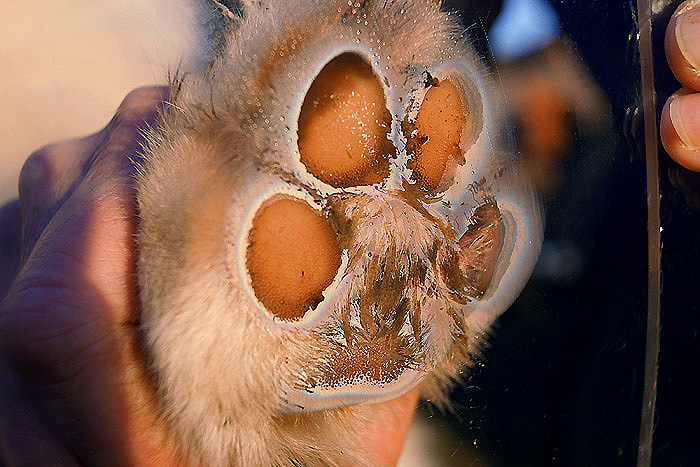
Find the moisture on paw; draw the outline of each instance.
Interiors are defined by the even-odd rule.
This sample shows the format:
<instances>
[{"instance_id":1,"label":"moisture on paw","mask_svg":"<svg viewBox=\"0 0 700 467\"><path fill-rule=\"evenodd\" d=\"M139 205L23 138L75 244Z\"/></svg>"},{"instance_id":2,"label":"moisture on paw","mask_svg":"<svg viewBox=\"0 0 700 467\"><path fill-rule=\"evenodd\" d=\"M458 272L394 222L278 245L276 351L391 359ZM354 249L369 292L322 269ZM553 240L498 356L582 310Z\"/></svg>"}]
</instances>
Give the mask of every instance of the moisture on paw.
<instances>
[{"instance_id":1,"label":"moisture on paw","mask_svg":"<svg viewBox=\"0 0 700 467\"><path fill-rule=\"evenodd\" d=\"M481 296L486 291L493 277L503 241L504 227L501 218L501 214L495 202L488 202L477 207L471 218L469 228L460 238L458 242L463 265L463 274Z\"/></svg>"},{"instance_id":2,"label":"moisture on paw","mask_svg":"<svg viewBox=\"0 0 700 467\"><path fill-rule=\"evenodd\" d=\"M414 122L404 121L403 128L406 135L408 148L411 158L409 165L413 170L413 177L423 190L434 190L450 184L445 179L453 169L455 164L463 164L465 160L460 146L460 140L467 124L467 117L459 88L450 79L438 80L431 77L429 87L424 97L416 118Z\"/></svg>"},{"instance_id":3,"label":"moisture on paw","mask_svg":"<svg viewBox=\"0 0 700 467\"><path fill-rule=\"evenodd\" d=\"M366 419L365 405L392 400L420 385L423 396L439 403L480 346L495 319L516 299L534 265L542 235L539 209L532 188L519 169L499 91L481 59L474 54L455 19L432 0L339 2L273 1L243 2L245 15L232 21L224 44L209 68L174 79L169 105L149 135L138 180L139 228L139 279L144 347L169 431L193 465L369 465L355 428Z\"/></svg>"},{"instance_id":4,"label":"moisture on paw","mask_svg":"<svg viewBox=\"0 0 700 467\"><path fill-rule=\"evenodd\" d=\"M271 314L281 320L295 320L303 317L308 310L315 307L323 298L322 292L332 281L340 265L340 253L333 231L324 217L305 202L300 200L286 197L278 197L264 203L255 215L249 235L247 253L247 266L255 295Z\"/></svg>"},{"instance_id":5,"label":"moisture on paw","mask_svg":"<svg viewBox=\"0 0 700 467\"><path fill-rule=\"evenodd\" d=\"M390 382L398 378L407 368L411 362L411 357L405 350L408 346L406 340L396 335L384 334L368 338L364 336L358 338L349 346L340 348L330 356L327 370L324 372L321 384L332 388L359 381L363 381L380 385Z\"/></svg>"},{"instance_id":6,"label":"moisture on paw","mask_svg":"<svg viewBox=\"0 0 700 467\"><path fill-rule=\"evenodd\" d=\"M501 214L495 202L487 202L477 207L470 218L470 223L466 231L459 239L457 243L457 249L447 253L441 265L441 270L446 284L453 298L457 301L467 303L472 299L482 297L487 290L493 277L503 241L504 227L501 220Z\"/></svg>"},{"instance_id":7,"label":"moisture on paw","mask_svg":"<svg viewBox=\"0 0 700 467\"><path fill-rule=\"evenodd\" d=\"M356 53L343 53L325 65L313 82L304 100L298 122L298 145L302 163L313 176L334 187L345 187L379 183L388 175L389 159L394 151L387 137L391 124L391 116L386 107L384 93L381 84L367 62Z\"/></svg>"}]
</instances>

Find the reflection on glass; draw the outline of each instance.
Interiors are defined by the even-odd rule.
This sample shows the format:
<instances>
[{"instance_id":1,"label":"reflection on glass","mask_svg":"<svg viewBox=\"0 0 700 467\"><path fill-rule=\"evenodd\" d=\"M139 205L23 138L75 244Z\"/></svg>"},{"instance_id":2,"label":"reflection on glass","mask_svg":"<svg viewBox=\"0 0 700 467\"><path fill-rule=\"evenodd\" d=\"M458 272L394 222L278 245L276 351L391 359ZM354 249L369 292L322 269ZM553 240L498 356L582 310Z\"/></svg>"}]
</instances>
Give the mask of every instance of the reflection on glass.
<instances>
[{"instance_id":1,"label":"reflection on glass","mask_svg":"<svg viewBox=\"0 0 700 467\"><path fill-rule=\"evenodd\" d=\"M505 95L524 164L543 202L546 221L542 250L532 278L514 305L500 317L482 361L467 379L467 387L452 394L460 409L457 416L447 415L443 422L454 428L455 437L444 465L587 465L634 465L637 458L644 362L647 293L646 203L643 159L637 148L644 147L633 118L639 96L638 61L636 57L636 13L633 5L621 3L600 8L585 2L503 1L501 15L496 17L488 39L495 56L494 73ZM471 22L482 26L494 16L483 13ZM434 419L441 417L433 410L425 410ZM467 7L461 12L470 19Z\"/></svg>"}]
</instances>

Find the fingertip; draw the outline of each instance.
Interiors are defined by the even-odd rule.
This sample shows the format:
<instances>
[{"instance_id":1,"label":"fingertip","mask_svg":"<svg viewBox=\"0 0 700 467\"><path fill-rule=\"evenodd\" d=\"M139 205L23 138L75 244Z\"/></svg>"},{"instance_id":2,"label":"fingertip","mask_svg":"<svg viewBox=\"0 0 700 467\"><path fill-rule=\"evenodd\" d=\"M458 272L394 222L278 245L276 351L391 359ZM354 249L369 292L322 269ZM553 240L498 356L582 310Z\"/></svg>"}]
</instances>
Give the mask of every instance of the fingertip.
<instances>
[{"instance_id":1,"label":"fingertip","mask_svg":"<svg viewBox=\"0 0 700 467\"><path fill-rule=\"evenodd\" d=\"M50 145L42 148L32 153L24 163L20 171L18 182L18 191L21 200L26 201L30 194L39 189L45 190L51 187L50 183L52 154L56 145Z\"/></svg>"},{"instance_id":2,"label":"fingertip","mask_svg":"<svg viewBox=\"0 0 700 467\"><path fill-rule=\"evenodd\" d=\"M130 183L123 183L132 176L135 164L140 158L145 138L149 128L154 126L160 117L169 96L169 88L165 86L140 87L131 92L122 100L112 120L102 132L103 138L102 144L98 147L93 156L88 173L89 178L101 185L112 187L116 184L128 187Z\"/></svg>"},{"instance_id":3,"label":"fingertip","mask_svg":"<svg viewBox=\"0 0 700 467\"><path fill-rule=\"evenodd\" d=\"M19 203L22 215L22 257L26 259L26 255L32 250L36 241L52 217L79 182L83 172L83 166L99 140L99 134L86 137L66 140L45 146L31 154L25 162L20 172L18 187L19 197Z\"/></svg>"},{"instance_id":4,"label":"fingertip","mask_svg":"<svg viewBox=\"0 0 700 467\"><path fill-rule=\"evenodd\" d=\"M662 113L660 123L660 132L663 145L670 157L683 167L696 172L700 172L700 94L694 93L686 89L682 89L670 97L665 104Z\"/></svg>"},{"instance_id":5,"label":"fingertip","mask_svg":"<svg viewBox=\"0 0 700 467\"><path fill-rule=\"evenodd\" d=\"M679 7L672 17L666 30L665 41L666 58L672 71L681 84L695 90L700 90L700 0L688 0Z\"/></svg>"},{"instance_id":6,"label":"fingertip","mask_svg":"<svg viewBox=\"0 0 700 467\"><path fill-rule=\"evenodd\" d=\"M114 132L124 128L137 129L142 129L147 126L151 126L161 113L169 96L169 89L164 86L153 86L149 87L143 87L135 89L128 93L119 106L113 119L108 126L106 130Z\"/></svg>"},{"instance_id":7,"label":"fingertip","mask_svg":"<svg viewBox=\"0 0 700 467\"><path fill-rule=\"evenodd\" d=\"M120 105L119 109L133 109L144 108L147 110L153 107L160 107L169 98L169 88L166 86L147 86L137 88L129 92Z\"/></svg>"}]
</instances>

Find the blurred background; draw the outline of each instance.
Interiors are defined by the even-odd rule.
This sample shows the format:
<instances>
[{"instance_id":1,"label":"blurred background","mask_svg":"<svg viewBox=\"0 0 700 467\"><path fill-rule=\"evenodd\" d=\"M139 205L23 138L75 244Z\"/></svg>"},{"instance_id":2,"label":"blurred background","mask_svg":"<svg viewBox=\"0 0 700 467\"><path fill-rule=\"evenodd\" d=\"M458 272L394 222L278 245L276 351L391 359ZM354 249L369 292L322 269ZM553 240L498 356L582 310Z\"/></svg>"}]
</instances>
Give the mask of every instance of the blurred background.
<instances>
[{"instance_id":1,"label":"blurred background","mask_svg":"<svg viewBox=\"0 0 700 467\"><path fill-rule=\"evenodd\" d=\"M530 172L546 212L545 240L535 272L519 299L498 321L487 349L474 367L464 372L465 384L453 392L454 409L445 414L422 402L400 466L631 466L636 465L644 378L647 300L647 206L637 38L636 2L596 0L444 0L444 7L458 11L501 85L508 103L525 170ZM106 124L127 92L135 87L165 83L167 72L181 63L187 68L196 65L200 53L193 6L185 1L30 0L23 2L4 2L0 30L0 204L16 197L16 181L23 160L34 150L52 141L92 133ZM698 176L682 169L660 154L663 283L660 358L653 466L695 466L700 458L700 275ZM679 1L653 1L658 107L678 86L663 61L663 28Z\"/></svg>"},{"instance_id":2,"label":"blurred background","mask_svg":"<svg viewBox=\"0 0 700 467\"><path fill-rule=\"evenodd\" d=\"M546 226L542 252L533 275L519 299L501 317L480 363L466 374L467 385L454 391L455 413L442 415L425 405L424 413L461 436L445 465L562 466L637 466L647 332L647 204L644 144L636 2L504 0L471 21L472 2L458 2L466 22L483 25L494 60L494 69L502 82L525 167L530 173L545 208ZM659 362L658 378L651 380L657 391L652 466L696 466L700 457L700 342L699 241L698 176L676 165L661 150L658 175L661 206L662 275ZM666 98L679 87L664 60L663 39L666 23L680 1L651 0L655 82L657 105L656 122Z\"/></svg>"},{"instance_id":3,"label":"blurred background","mask_svg":"<svg viewBox=\"0 0 700 467\"><path fill-rule=\"evenodd\" d=\"M191 64L196 50L194 9L190 2L161 0L30 0L19 2L1 0L0 5L0 144L0 204L17 197L17 180L22 163L35 150L53 141L85 135L98 131L109 121L124 96L135 87L165 83L168 70L175 68L179 63Z\"/></svg>"}]
</instances>

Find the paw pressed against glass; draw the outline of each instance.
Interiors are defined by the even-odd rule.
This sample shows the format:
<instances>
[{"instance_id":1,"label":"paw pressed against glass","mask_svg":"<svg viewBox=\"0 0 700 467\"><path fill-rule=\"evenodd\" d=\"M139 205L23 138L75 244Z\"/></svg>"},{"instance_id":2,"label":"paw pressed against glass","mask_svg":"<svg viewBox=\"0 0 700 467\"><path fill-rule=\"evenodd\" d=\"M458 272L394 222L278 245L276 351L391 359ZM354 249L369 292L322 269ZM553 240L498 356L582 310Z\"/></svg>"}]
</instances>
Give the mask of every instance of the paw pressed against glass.
<instances>
[{"instance_id":1,"label":"paw pressed against glass","mask_svg":"<svg viewBox=\"0 0 700 467\"><path fill-rule=\"evenodd\" d=\"M420 385L422 396L444 403L446 391L483 342L493 321L514 300L531 272L540 245L541 221L533 190L520 172L507 134L502 102L492 77L464 40L455 19L432 0L404 2L293 2L289 4L246 2L243 18L232 17L230 40L205 74L175 81L169 109L150 136L137 192L141 215L139 272L146 348L169 428L191 456L209 465L364 465L367 461L352 426L370 415L367 404L393 400Z\"/></svg>"}]
</instances>

